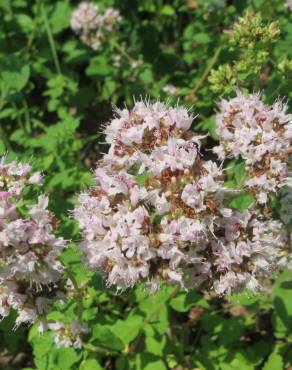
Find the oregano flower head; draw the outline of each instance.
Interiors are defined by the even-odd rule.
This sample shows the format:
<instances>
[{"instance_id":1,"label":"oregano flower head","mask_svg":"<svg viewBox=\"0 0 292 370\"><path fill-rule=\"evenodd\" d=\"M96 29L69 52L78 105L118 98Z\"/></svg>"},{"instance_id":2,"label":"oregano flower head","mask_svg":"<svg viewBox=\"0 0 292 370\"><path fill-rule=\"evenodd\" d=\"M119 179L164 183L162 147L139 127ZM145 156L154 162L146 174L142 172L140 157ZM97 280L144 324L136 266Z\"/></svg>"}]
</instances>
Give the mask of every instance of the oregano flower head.
<instances>
[{"instance_id":1,"label":"oregano flower head","mask_svg":"<svg viewBox=\"0 0 292 370\"><path fill-rule=\"evenodd\" d=\"M100 13L98 5L91 2L84 1L79 4L77 8L73 12L71 18L70 24L73 31L80 36L80 39L87 45L96 51L98 49L105 38L122 19L118 10L110 7L106 9L104 13Z\"/></svg>"},{"instance_id":2,"label":"oregano flower head","mask_svg":"<svg viewBox=\"0 0 292 370\"><path fill-rule=\"evenodd\" d=\"M26 206L26 216L19 208L23 200L25 190L32 185L42 185L42 176L39 172L33 173L30 165L13 162L7 164L4 156L0 162L0 317L5 318L13 308L17 313L15 327L23 323L33 323L40 318L44 318L45 314L51 307L55 300L64 297L61 281L64 268L58 258L66 245L64 238L54 236L54 217L48 209L48 198L45 194L39 195L35 203Z\"/></svg>"},{"instance_id":3,"label":"oregano flower head","mask_svg":"<svg viewBox=\"0 0 292 370\"><path fill-rule=\"evenodd\" d=\"M197 287L213 290L222 295L248 287L253 290L260 289L260 279L285 262L286 235L282 224L276 220L264 218L255 207L240 213L228 206L228 199L235 191L224 186L224 169L217 162L203 158L200 149L204 137L190 130L195 116L181 106L170 107L158 101L154 103L137 101L132 109L116 110L115 117L105 126L105 139L109 146L108 152L98 164L94 173L96 185L79 196L79 202L74 211L74 215L82 231L83 241L80 246L89 267L102 272L109 286L114 285L121 290L133 287L137 282L141 282L155 291L162 282L169 284L178 283L184 288Z\"/></svg>"},{"instance_id":4,"label":"oregano flower head","mask_svg":"<svg viewBox=\"0 0 292 370\"><path fill-rule=\"evenodd\" d=\"M287 113L287 105L279 100L272 105L267 105L262 102L260 94L251 94L246 96L239 92L236 97L229 100L223 99L220 105L220 109L216 117L217 133L219 137L220 145L214 148L214 152L222 159L230 157L243 159L246 165L248 177L246 181L246 186L250 188L252 193L260 204L266 204L268 200L268 194L277 192L279 188L283 186L289 177L289 169L288 165L291 158L292 150L292 115Z\"/></svg>"}]
</instances>

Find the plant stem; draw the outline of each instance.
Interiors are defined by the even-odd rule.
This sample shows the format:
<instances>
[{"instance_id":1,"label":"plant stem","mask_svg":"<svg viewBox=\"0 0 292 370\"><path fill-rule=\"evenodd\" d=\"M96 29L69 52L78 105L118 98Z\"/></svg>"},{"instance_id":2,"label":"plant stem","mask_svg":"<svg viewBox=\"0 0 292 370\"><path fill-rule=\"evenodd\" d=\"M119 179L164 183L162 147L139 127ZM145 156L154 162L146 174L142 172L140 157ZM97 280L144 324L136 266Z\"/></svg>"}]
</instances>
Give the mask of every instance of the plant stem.
<instances>
[{"instance_id":1,"label":"plant stem","mask_svg":"<svg viewBox=\"0 0 292 370\"><path fill-rule=\"evenodd\" d=\"M31 122L29 109L26 99L23 100L24 110L25 124L26 132L30 135L32 133Z\"/></svg>"},{"instance_id":2,"label":"plant stem","mask_svg":"<svg viewBox=\"0 0 292 370\"><path fill-rule=\"evenodd\" d=\"M4 144L6 150L7 149L8 151L12 151L12 148L8 137L0 121L0 136ZM5 99L1 98L0 103L0 110L2 110L2 108L5 104L4 100Z\"/></svg>"},{"instance_id":3,"label":"plant stem","mask_svg":"<svg viewBox=\"0 0 292 370\"><path fill-rule=\"evenodd\" d=\"M90 344L86 344L85 343L84 348L92 352L106 354L110 353L106 350L105 349L96 347Z\"/></svg>"},{"instance_id":4,"label":"plant stem","mask_svg":"<svg viewBox=\"0 0 292 370\"><path fill-rule=\"evenodd\" d=\"M10 151L12 150L12 148L8 138L4 129L2 126L2 124L0 124L0 136L7 150Z\"/></svg>"},{"instance_id":5,"label":"plant stem","mask_svg":"<svg viewBox=\"0 0 292 370\"><path fill-rule=\"evenodd\" d=\"M81 321L82 321L83 309L83 298L82 291L78 285L78 284L73 273L67 268L66 267L66 272L68 276L71 281L74 288L76 292L77 301L78 307L77 316L78 314L78 320Z\"/></svg>"},{"instance_id":6,"label":"plant stem","mask_svg":"<svg viewBox=\"0 0 292 370\"><path fill-rule=\"evenodd\" d=\"M123 48L114 40L111 41L112 46L118 50L130 63L132 63L136 61L123 49L125 48Z\"/></svg>"},{"instance_id":7,"label":"plant stem","mask_svg":"<svg viewBox=\"0 0 292 370\"><path fill-rule=\"evenodd\" d=\"M37 33L37 27L40 14L40 10L41 0L37 0L36 3L36 11L34 19L32 22L32 31L28 39L28 42L25 48L27 54L27 58L28 57L30 49L31 49L32 45Z\"/></svg>"},{"instance_id":8,"label":"plant stem","mask_svg":"<svg viewBox=\"0 0 292 370\"><path fill-rule=\"evenodd\" d=\"M41 2L41 12L45 27L48 39L50 46L53 59L57 73L61 75L62 74L58 57L54 40L50 25L47 16L44 6L43 2Z\"/></svg>"},{"instance_id":9,"label":"plant stem","mask_svg":"<svg viewBox=\"0 0 292 370\"><path fill-rule=\"evenodd\" d=\"M200 78L192 90L191 89L190 95L194 95L194 97L196 93L200 88L205 80L208 76L211 70L216 63L222 50L222 46L219 46L216 50L212 58L208 64L205 70Z\"/></svg>"}]
</instances>

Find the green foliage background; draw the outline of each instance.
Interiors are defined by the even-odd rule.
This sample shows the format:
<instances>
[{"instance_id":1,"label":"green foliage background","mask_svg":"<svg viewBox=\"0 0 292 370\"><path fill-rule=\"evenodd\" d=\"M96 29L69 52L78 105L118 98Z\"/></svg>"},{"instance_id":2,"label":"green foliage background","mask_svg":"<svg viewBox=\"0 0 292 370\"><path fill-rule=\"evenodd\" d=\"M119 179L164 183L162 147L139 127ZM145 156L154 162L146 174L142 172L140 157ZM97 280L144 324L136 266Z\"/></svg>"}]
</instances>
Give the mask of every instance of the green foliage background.
<instances>
[{"instance_id":1,"label":"green foliage background","mask_svg":"<svg viewBox=\"0 0 292 370\"><path fill-rule=\"evenodd\" d=\"M165 287L151 298L139 287L119 295L112 289L107 289L98 275L85 270L76 246L80 237L76 225L67 215L74 204L74 194L89 186L92 181L90 170L106 148L102 144L101 125L111 117L112 105L133 104L133 96L177 100L191 107L198 115L194 123L194 129L210 134L205 141L205 149L210 149L216 140L214 117L216 104L221 96L233 96L237 86L249 92L261 90L266 101L271 102L279 96L291 98L292 52L292 13L284 7L283 0L136 0L96 0L101 10L112 5L120 10L123 20L118 30L96 52L86 47L70 29L69 24L71 12L79 3L72 0L0 0L0 153L8 152L8 158L27 160L46 174L45 191L51 194L51 208L61 221L61 234L72 241L62 258L73 273L83 299L83 319L91 328L83 350L56 349L51 332L39 336L35 327L29 329L22 327L13 332L13 315L0 323L0 369L79 370L98 370L102 369L133 370L198 369L215 370L292 369L292 274L286 271L266 282L267 293L251 296L245 293L224 300L203 292L183 292L174 287ZM76 293L72 291L66 304L55 307L49 318L66 321L77 318L78 304ZM230 186L241 186L244 170L242 163L230 163L228 175ZM251 200L243 195L232 200L234 208L245 209ZM167 83L177 86L177 95L169 97L162 90ZM115 67L115 55L121 55L120 67ZM134 69L134 61L144 61Z\"/></svg>"}]
</instances>

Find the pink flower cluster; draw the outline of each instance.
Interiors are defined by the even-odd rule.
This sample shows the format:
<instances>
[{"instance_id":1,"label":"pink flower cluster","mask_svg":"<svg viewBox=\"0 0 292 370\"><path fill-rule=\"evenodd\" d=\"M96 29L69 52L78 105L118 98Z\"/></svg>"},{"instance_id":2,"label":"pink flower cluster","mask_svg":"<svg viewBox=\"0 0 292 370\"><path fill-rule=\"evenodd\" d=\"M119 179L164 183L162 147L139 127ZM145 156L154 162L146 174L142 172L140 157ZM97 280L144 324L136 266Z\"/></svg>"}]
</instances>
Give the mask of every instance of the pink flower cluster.
<instances>
[{"instance_id":1,"label":"pink flower cluster","mask_svg":"<svg viewBox=\"0 0 292 370\"><path fill-rule=\"evenodd\" d=\"M94 172L96 184L93 188L79 196L79 202L74 211L74 216L82 231L83 240L80 247L84 254L89 268L101 271L109 286L114 285L121 290L132 287L138 282L142 282L153 291L158 289L160 282L179 283L183 288L198 287L213 289L220 295L227 294L247 287L255 290L259 288L261 277L268 274L284 262L283 256L286 245L286 235L281 223L268 219L264 219L258 212L248 211L241 213L228 208L226 198L230 197L231 190L224 187L224 172L215 162L203 160L200 151L202 137L190 130L194 117L183 107L169 107L159 102L152 104L141 101L135 103L132 110L125 109L116 111L116 115L105 128L105 138L110 148Z\"/></svg>"},{"instance_id":2,"label":"pink flower cluster","mask_svg":"<svg viewBox=\"0 0 292 370\"><path fill-rule=\"evenodd\" d=\"M245 162L248 175L247 186L260 204L266 204L268 200L268 194L276 192L284 184L288 177L288 162L291 157L292 151L292 115L287 113L287 106L280 101L276 101L273 105L270 106L263 103L259 94L252 94L245 96L238 92L236 97L230 100L222 100L220 106L220 110L216 117L217 133L219 137L220 145L214 148L214 152L223 160L227 157L236 158L242 158Z\"/></svg>"},{"instance_id":3,"label":"pink flower cluster","mask_svg":"<svg viewBox=\"0 0 292 370\"><path fill-rule=\"evenodd\" d=\"M11 309L17 310L16 327L23 323L33 323L47 312L54 300L63 295L60 286L60 280L64 269L58 259L66 244L65 240L54 236L53 231L54 220L47 208L49 199L44 195L40 195L36 204L27 206L28 210L27 216L23 216L18 208L23 199L25 188L32 184L41 184L42 178L40 173L31 174L31 165L14 162L5 165L5 157L0 160L0 317L7 317Z\"/></svg>"},{"instance_id":4,"label":"pink flower cluster","mask_svg":"<svg viewBox=\"0 0 292 370\"><path fill-rule=\"evenodd\" d=\"M81 2L72 14L70 24L73 31L79 35L81 40L87 45L96 51L99 48L105 36L111 32L116 24L120 22L122 18L121 17L119 11L113 8L107 8L103 14L100 15L98 5L90 2Z\"/></svg>"}]
</instances>

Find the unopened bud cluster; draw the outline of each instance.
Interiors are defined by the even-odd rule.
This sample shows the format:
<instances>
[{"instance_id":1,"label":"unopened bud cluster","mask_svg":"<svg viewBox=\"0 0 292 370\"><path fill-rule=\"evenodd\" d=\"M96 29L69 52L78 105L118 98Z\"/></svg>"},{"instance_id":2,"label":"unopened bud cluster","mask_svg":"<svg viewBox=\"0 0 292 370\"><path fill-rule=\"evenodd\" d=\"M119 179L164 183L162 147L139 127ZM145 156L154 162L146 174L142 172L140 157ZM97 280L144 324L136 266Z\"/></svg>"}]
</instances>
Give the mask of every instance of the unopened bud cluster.
<instances>
[{"instance_id":1,"label":"unopened bud cluster","mask_svg":"<svg viewBox=\"0 0 292 370\"><path fill-rule=\"evenodd\" d=\"M103 273L109 286L114 285L121 290L132 287L138 282L142 282L154 292L161 282L178 283L184 288L197 287L214 290L221 295L247 288L254 290L260 289L260 279L288 261L285 254L287 243L285 230L280 222L265 218L256 208L240 212L229 208L228 201L234 192L224 186L224 172L216 162L204 159L200 153L202 137L192 131L191 127L194 117L183 107L169 107L159 102L153 104L139 100L132 109L116 110L116 117L105 127L105 137L110 149L94 171L96 186L79 196L79 204L74 211L74 215L82 231L83 241L80 246L91 269L97 269ZM235 120L230 116L228 126L236 125L240 121L234 114ZM223 116L228 110L228 101L221 106ZM268 118L261 116L261 123Z\"/></svg>"},{"instance_id":2,"label":"unopened bud cluster","mask_svg":"<svg viewBox=\"0 0 292 370\"><path fill-rule=\"evenodd\" d=\"M90 2L81 2L72 14L70 23L73 31L78 34L81 40L87 45L96 51L98 49L106 36L111 32L112 32L117 23L121 22L121 17L119 11L113 8L107 8L103 14L100 14L99 10L98 5Z\"/></svg>"}]
</instances>

